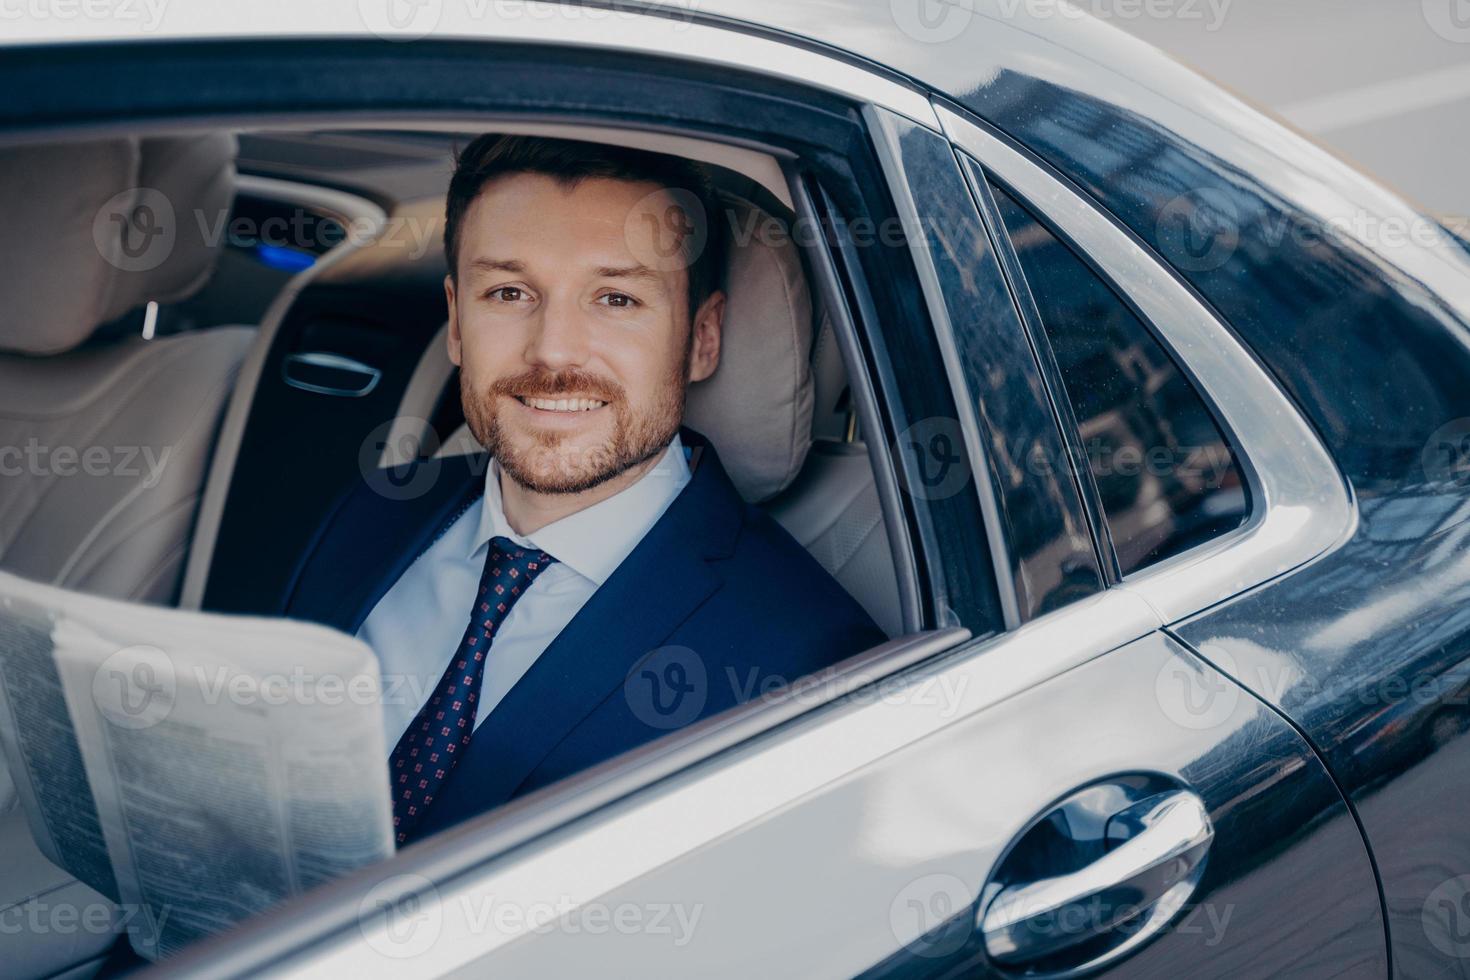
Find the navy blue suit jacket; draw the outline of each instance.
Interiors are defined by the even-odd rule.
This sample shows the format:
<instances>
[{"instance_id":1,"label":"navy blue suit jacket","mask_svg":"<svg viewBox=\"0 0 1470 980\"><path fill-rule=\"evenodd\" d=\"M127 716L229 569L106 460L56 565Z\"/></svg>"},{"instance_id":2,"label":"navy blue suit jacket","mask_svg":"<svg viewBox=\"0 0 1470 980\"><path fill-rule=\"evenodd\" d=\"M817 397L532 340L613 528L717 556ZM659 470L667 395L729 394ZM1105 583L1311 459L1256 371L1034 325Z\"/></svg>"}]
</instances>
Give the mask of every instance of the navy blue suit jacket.
<instances>
[{"instance_id":1,"label":"navy blue suit jacket","mask_svg":"<svg viewBox=\"0 0 1470 980\"><path fill-rule=\"evenodd\" d=\"M883 641L885 636L866 613L816 561L769 516L741 500L711 447L700 435L684 429L681 437L693 453L693 477L662 517L483 722L420 826L418 836L443 829L687 724L789 683ZM280 613L355 633L380 599L424 550L480 495L488 458L482 454L428 463L438 469L430 482L424 472L400 481L424 492L396 500L363 483L343 498L298 565Z\"/></svg>"}]
</instances>

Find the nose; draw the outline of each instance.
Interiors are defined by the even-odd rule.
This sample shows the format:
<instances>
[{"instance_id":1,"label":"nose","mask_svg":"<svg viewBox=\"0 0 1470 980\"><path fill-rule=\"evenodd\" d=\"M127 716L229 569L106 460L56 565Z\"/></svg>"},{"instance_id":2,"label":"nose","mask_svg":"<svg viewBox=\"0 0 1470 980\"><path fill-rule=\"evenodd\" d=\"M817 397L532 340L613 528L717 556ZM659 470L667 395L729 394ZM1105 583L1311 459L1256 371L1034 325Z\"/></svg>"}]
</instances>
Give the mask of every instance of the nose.
<instances>
[{"instance_id":1,"label":"nose","mask_svg":"<svg viewBox=\"0 0 1470 980\"><path fill-rule=\"evenodd\" d=\"M549 301L544 305L534 330L528 340L525 355L527 362L554 372L585 364L589 356L591 339L588 327L572 305Z\"/></svg>"}]
</instances>

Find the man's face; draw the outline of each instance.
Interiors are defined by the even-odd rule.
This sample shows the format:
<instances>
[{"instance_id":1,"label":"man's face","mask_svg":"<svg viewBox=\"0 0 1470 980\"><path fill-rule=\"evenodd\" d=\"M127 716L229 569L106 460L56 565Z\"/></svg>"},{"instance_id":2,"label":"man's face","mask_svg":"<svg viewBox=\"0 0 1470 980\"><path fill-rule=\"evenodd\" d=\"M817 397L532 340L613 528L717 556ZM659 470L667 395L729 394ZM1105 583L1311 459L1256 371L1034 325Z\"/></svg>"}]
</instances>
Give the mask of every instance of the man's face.
<instances>
[{"instance_id":1,"label":"man's face","mask_svg":"<svg viewBox=\"0 0 1470 980\"><path fill-rule=\"evenodd\" d=\"M450 313L449 354L461 370L462 401L470 430L515 482L542 493L576 493L596 487L655 455L674 437L682 418L686 385L712 375L718 361L723 295L709 297L691 319L683 261L660 261L669 256L672 197L652 184L592 178L571 186L537 174L516 174L490 182L466 212L459 233L458 281L445 279Z\"/></svg>"}]
</instances>

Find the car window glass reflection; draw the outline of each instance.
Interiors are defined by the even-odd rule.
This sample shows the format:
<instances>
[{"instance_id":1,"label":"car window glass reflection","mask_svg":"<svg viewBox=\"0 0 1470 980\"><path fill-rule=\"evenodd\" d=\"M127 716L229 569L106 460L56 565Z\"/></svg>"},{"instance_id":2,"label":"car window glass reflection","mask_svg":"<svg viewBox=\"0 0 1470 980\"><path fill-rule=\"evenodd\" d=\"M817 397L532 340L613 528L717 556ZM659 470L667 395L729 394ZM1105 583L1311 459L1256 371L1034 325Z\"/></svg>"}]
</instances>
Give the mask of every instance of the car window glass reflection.
<instances>
[{"instance_id":1,"label":"car window glass reflection","mask_svg":"<svg viewBox=\"0 0 1470 980\"><path fill-rule=\"evenodd\" d=\"M1235 457L1199 394L1143 323L1081 259L1003 190L991 186L1040 315L1041 323L1055 355L1112 536L1121 572L1125 575L1182 552L1242 524L1248 511L1248 493Z\"/></svg>"}]
</instances>

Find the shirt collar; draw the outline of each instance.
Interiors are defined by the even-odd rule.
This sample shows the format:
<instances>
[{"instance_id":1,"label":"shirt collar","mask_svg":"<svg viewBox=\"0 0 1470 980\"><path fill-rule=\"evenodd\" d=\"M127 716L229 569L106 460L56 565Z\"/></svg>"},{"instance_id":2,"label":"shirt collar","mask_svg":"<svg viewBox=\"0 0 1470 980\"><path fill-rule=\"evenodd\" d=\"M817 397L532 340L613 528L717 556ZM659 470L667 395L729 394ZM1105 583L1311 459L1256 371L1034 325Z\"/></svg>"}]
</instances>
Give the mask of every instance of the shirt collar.
<instances>
[{"instance_id":1,"label":"shirt collar","mask_svg":"<svg viewBox=\"0 0 1470 980\"><path fill-rule=\"evenodd\" d=\"M688 483L691 475L683 443L677 433L657 463L641 476L637 482L606 499L526 535L519 535L512 529L504 514L498 461L487 467L481 520L469 557L480 554L494 536L503 536L523 546L541 549L600 587L643 538Z\"/></svg>"}]
</instances>

